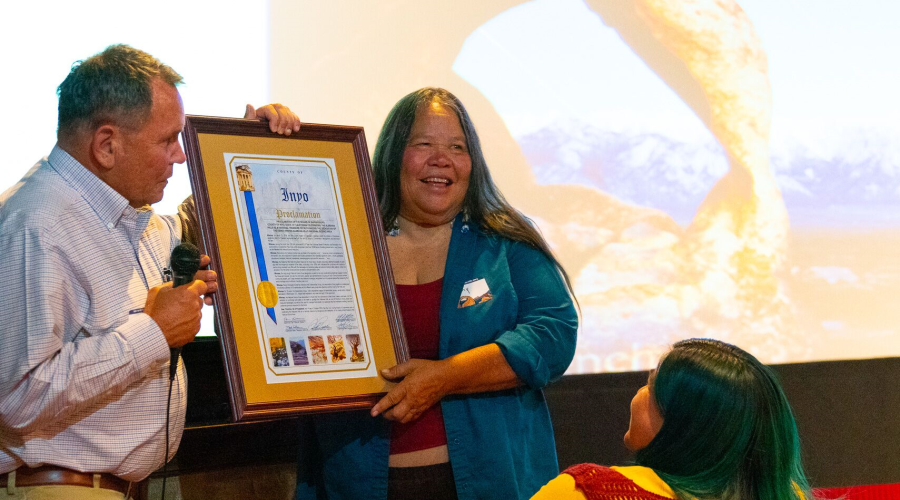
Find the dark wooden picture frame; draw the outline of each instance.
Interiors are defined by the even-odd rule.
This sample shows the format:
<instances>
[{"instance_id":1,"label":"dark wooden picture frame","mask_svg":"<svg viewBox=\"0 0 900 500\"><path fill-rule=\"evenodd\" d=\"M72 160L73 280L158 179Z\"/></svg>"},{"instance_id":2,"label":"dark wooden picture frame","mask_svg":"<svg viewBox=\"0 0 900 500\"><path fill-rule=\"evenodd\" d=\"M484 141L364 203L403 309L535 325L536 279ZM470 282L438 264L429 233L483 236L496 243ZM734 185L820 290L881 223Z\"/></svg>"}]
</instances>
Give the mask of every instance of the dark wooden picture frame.
<instances>
[{"instance_id":1,"label":"dark wooden picture frame","mask_svg":"<svg viewBox=\"0 0 900 500\"><path fill-rule=\"evenodd\" d=\"M303 124L299 133L283 136L270 132L267 123L255 120L187 116L183 138L199 225L202 251L211 257L211 266L218 274L218 290L215 294L216 326L221 345L234 421L276 418L308 413L370 408L393 385L379 376L380 369L409 360L408 350L396 298L391 269L364 133L361 127ZM240 217L236 216L233 183L229 184L229 173L225 158L232 153L269 158L330 159L346 224L343 230L350 253L359 295L361 323L368 326L369 354L367 375L353 375L343 379L339 371L328 380L303 381L304 374L292 375L291 382L266 382L276 370L260 351L266 349L264 336L258 328L253 332L255 299L264 302L253 290L246 265L248 257L235 242L241 238Z\"/></svg>"}]
</instances>

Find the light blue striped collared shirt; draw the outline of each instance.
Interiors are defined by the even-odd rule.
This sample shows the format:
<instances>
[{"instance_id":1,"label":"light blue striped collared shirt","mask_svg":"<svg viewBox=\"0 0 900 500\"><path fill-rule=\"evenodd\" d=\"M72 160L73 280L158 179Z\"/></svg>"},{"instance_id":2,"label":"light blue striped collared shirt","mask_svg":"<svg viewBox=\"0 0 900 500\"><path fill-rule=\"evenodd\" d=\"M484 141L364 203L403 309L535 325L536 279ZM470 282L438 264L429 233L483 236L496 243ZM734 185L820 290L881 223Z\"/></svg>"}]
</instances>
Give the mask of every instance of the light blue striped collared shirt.
<instances>
[{"instance_id":1,"label":"light blue striped collared shirt","mask_svg":"<svg viewBox=\"0 0 900 500\"><path fill-rule=\"evenodd\" d=\"M36 164L19 183L0 195L0 474L24 465L51 464L87 472L108 472L129 480L141 480L164 463L166 406L168 385L169 347L158 325L142 311L149 288L163 283L162 272L182 234L178 218L157 216L150 208L136 210L121 196L57 145L48 157ZM177 450L184 424L187 379L180 365L173 390L170 429L170 450Z\"/></svg>"}]
</instances>

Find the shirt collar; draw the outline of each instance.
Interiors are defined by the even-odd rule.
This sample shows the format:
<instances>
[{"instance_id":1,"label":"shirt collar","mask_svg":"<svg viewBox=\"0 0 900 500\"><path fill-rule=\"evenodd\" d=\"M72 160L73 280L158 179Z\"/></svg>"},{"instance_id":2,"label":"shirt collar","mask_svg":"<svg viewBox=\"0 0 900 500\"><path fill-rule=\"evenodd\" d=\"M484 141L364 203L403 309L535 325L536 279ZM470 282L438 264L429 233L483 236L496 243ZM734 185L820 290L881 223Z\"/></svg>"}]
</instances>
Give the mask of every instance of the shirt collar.
<instances>
[{"instance_id":1,"label":"shirt collar","mask_svg":"<svg viewBox=\"0 0 900 500\"><path fill-rule=\"evenodd\" d=\"M57 144L53 149L48 158L51 167L82 196L108 228L111 229L116 226L123 215L130 214L135 211L124 197L81 164Z\"/></svg>"}]
</instances>

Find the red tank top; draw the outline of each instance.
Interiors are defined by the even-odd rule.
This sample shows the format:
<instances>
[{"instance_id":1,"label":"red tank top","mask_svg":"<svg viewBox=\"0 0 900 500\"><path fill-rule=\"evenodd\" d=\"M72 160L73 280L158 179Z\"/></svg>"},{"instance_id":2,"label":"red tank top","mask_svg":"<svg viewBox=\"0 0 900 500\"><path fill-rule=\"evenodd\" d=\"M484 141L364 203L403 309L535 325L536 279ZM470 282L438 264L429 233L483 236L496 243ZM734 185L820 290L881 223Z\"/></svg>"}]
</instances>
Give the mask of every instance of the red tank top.
<instances>
[{"instance_id":1,"label":"red tank top","mask_svg":"<svg viewBox=\"0 0 900 500\"><path fill-rule=\"evenodd\" d=\"M439 314L443 278L433 282L416 285L396 285L397 295L411 358L437 360L439 351L440 325ZM405 424L394 422L391 431L390 454L404 453L427 449L448 444L439 402L424 412L418 420Z\"/></svg>"}]
</instances>

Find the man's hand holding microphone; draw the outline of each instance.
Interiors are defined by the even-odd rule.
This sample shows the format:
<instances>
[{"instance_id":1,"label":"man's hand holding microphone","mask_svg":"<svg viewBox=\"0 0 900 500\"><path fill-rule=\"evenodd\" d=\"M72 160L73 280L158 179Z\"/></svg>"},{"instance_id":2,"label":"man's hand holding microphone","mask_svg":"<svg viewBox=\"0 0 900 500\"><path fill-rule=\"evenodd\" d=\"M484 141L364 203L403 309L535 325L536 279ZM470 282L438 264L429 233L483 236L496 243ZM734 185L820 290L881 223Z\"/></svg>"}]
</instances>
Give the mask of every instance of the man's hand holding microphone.
<instances>
[{"instance_id":1,"label":"man's hand holding microphone","mask_svg":"<svg viewBox=\"0 0 900 500\"><path fill-rule=\"evenodd\" d=\"M160 327L172 351L171 364L171 375L174 376L181 347L192 341L200 329L201 311L203 304L212 305L212 294L217 289L216 272L205 268L209 265L210 257L201 254L195 246L189 243L181 243L172 253L171 265L174 275L174 281L153 288L149 291L144 310Z\"/></svg>"}]
</instances>

